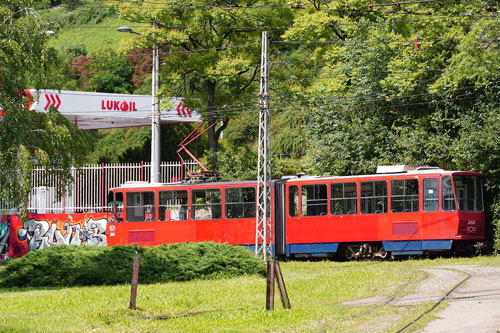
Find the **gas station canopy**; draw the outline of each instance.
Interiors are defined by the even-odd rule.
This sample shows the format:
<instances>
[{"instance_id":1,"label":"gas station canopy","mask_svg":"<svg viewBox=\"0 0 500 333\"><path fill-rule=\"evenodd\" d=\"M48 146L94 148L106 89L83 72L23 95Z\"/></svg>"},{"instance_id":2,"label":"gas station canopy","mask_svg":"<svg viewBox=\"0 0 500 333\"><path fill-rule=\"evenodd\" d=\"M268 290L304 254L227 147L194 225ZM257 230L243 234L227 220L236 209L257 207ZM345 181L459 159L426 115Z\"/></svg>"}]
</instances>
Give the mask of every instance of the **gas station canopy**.
<instances>
[{"instance_id":1,"label":"gas station canopy","mask_svg":"<svg viewBox=\"0 0 500 333\"><path fill-rule=\"evenodd\" d=\"M28 97L32 97L34 101L28 109L46 112L49 107L53 106L65 117L76 124L81 129L96 129L141 126L151 126L152 120L153 100L151 95L132 95L90 92L29 89L25 91ZM172 97L169 101L160 103L160 114L161 124L166 124L192 122L198 122L202 121L200 114L184 106L181 97Z\"/></svg>"}]
</instances>

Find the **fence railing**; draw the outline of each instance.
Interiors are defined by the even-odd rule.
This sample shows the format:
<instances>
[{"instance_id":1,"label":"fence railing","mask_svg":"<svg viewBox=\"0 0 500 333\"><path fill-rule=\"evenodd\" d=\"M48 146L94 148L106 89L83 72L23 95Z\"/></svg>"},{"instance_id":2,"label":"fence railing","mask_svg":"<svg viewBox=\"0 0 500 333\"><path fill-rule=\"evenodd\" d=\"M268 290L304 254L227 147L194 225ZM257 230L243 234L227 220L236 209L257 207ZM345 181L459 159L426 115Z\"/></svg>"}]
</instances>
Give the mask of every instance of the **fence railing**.
<instances>
[{"instance_id":1,"label":"fence railing","mask_svg":"<svg viewBox=\"0 0 500 333\"><path fill-rule=\"evenodd\" d=\"M72 168L71 171L74 181L71 187L71 191L67 191L61 198L57 199L57 186L61 186L62 182L54 176L48 176L43 168L36 168L32 175L32 188L28 202L28 213L67 213L90 212L100 212L108 210L107 193L110 188L118 187L128 181L150 181L150 163L139 163L113 164L90 165L79 168ZM175 182L182 178L182 166L180 162L161 162L161 183L168 183ZM16 208L0 201L0 214L16 214ZM191 168L197 165L194 161L187 161L187 166Z\"/></svg>"}]
</instances>

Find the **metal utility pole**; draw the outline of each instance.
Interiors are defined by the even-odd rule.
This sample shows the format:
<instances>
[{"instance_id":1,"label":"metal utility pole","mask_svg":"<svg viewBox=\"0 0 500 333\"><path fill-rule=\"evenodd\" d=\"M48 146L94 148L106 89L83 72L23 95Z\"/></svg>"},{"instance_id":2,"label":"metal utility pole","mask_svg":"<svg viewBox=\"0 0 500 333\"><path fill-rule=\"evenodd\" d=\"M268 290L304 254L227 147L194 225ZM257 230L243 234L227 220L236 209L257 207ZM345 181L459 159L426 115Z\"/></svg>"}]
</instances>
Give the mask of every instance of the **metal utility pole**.
<instances>
[{"instance_id":1,"label":"metal utility pole","mask_svg":"<svg viewBox=\"0 0 500 333\"><path fill-rule=\"evenodd\" d=\"M259 106L260 110L259 117L259 142L258 165L257 196L258 200L257 207L255 253L265 260L272 255L272 223L271 200L271 168L270 143L269 87L268 40L267 31L262 31L262 38L261 65L260 93L260 101Z\"/></svg>"},{"instance_id":2,"label":"metal utility pole","mask_svg":"<svg viewBox=\"0 0 500 333\"><path fill-rule=\"evenodd\" d=\"M159 183L161 172L160 168L161 154L161 145L160 141L161 135L161 128L158 96L159 82L159 50L158 45L154 39L153 41L152 73L152 127L151 152L151 183ZM156 24L153 22L153 28L156 28Z\"/></svg>"},{"instance_id":3,"label":"metal utility pole","mask_svg":"<svg viewBox=\"0 0 500 333\"><path fill-rule=\"evenodd\" d=\"M160 168L161 154L161 145L160 141L161 135L161 126L158 96L159 82L159 65L160 61L159 56L159 49L153 34L152 72L152 128L151 151L151 175L150 179L151 183L159 183L161 172ZM129 26L122 26L117 29L120 32L131 33L141 35L141 34L134 31ZM157 26L153 21L152 27L156 30Z\"/></svg>"}]
</instances>

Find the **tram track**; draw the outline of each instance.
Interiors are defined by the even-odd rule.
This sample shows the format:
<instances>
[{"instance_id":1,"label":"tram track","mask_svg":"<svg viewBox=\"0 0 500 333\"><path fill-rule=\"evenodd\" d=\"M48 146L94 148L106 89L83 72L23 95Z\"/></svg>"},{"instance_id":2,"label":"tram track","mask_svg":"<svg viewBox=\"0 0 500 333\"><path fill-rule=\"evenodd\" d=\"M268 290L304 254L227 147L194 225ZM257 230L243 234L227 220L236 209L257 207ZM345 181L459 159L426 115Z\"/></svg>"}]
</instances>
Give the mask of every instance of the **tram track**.
<instances>
[{"instance_id":1,"label":"tram track","mask_svg":"<svg viewBox=\"0 0 500 333\"><path fill-rule=\"evenodd\" d=\"M343 322L348 322L358 320L379 310L388 305L397 306L411 305L400 301L406 298L416 303L412 304L421 304L425 302L420 300L426 298L424 294L421 299L418 292L415 293L416 297L409 297L405 296L402 298L399 297L407 290L417 285L421 285L424 283L431 283L434 281L429 281L430 275L427 271L423 270L424 276L415 281L408 283L382 302L356 315L343 320ZM402 328L394 331L399 333L408 331L412 327L423 320L428 315L441 305L445 301L462 286L474 276L470 273L463 270L446 267L448 268L438 268L437 271L449 271L460 274L465 276L452 284L445 293L433 301L434 304L429 308L421 313L408 323ZM461 296L453 297L452 300L472 299L481 297L481 295L477 295L475 296ZM326 332L335 330L340 324L336 324L322 329L318 332ZM439 280L438 284L443 284L450 279ZM479 292L484 292L484 290L480 290Z\"/></svg>"},{"instance_id":2,"label":"tram track","mask_svg":"<svg viewBox=\"0 0 500 333\"><path fill-rule=\"evenodd\" d=\"M404 332L414 325L420 321L427 315L433 311L447 299L454 292L467 281L473 276L470 273L462 271L455 269L448 269L450 270L466 274L466 277L454 285L451 290L450 290L444 295L429 309L425 311L416 318L401 329L397 331L398 333L403 332Z\"/></svg>"},{"instance_id":3,"label":"tram track","mask_svg":"<svg viewBox=\"0 0 500 333\"><path fill-rule=\"evenodd\" d=\"M348 318L346 321L353 321L370 314L387 305L393 301L407 290L412 287L420 283L429 278L429 273L424 271L424 276L419 279L415 281L410 282L406 284L383 302L372 307L361 313L354 316ZM338 325L335 325L324 328L318 332L322 333L327 332L335 328Z\"/></svg>"}]
</instances>

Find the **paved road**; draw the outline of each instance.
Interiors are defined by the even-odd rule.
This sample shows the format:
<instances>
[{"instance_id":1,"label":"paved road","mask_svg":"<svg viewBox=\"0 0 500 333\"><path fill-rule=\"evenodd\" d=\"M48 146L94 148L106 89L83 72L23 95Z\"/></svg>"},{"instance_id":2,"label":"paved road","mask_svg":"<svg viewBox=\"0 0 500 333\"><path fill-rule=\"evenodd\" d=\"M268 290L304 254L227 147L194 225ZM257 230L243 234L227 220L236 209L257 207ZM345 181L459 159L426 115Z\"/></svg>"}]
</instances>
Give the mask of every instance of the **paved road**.
<instances>
[{"instance_id":1,"label":"paved road","mask_svg":"<svg viewBox=\"0 0 500 333\"><path fill-rule=\"evenodd\" d=\"M474 332L495 333L500 332L500 268L496 267L462 266L454 266L449 268L470 274L471 276L466 282L450 295L448 299L449 305L434 316L439 318L432 321L423 329L418 331L427 333L448 332Z\"/></svg>"},{"instance_id":2,"label":"paved road","mask_svg":"<svg viewBox=\"0 0 500 333\"><path fill-rule=\"evenodd\" d=\"M386 297L375 297L347 302L342 304L353 306L362 305L389 304L393 306L405 306L430 302L438 302L456 286L465 279L468 279L451 293L447 299L448 305L442 310L434 314L435 319L429 322L425 328L416 331L420 333L477 332L482 333L500 333L500 267L465 265L459 266L433 267L425 270L427 277L420 282L413 293L393 299ZM386 317L386 320L371 322L371 326L362 326L354 330L358 332L386 332L394 330L387 324L390 320Z\"/></svg>"}]
</instances>

